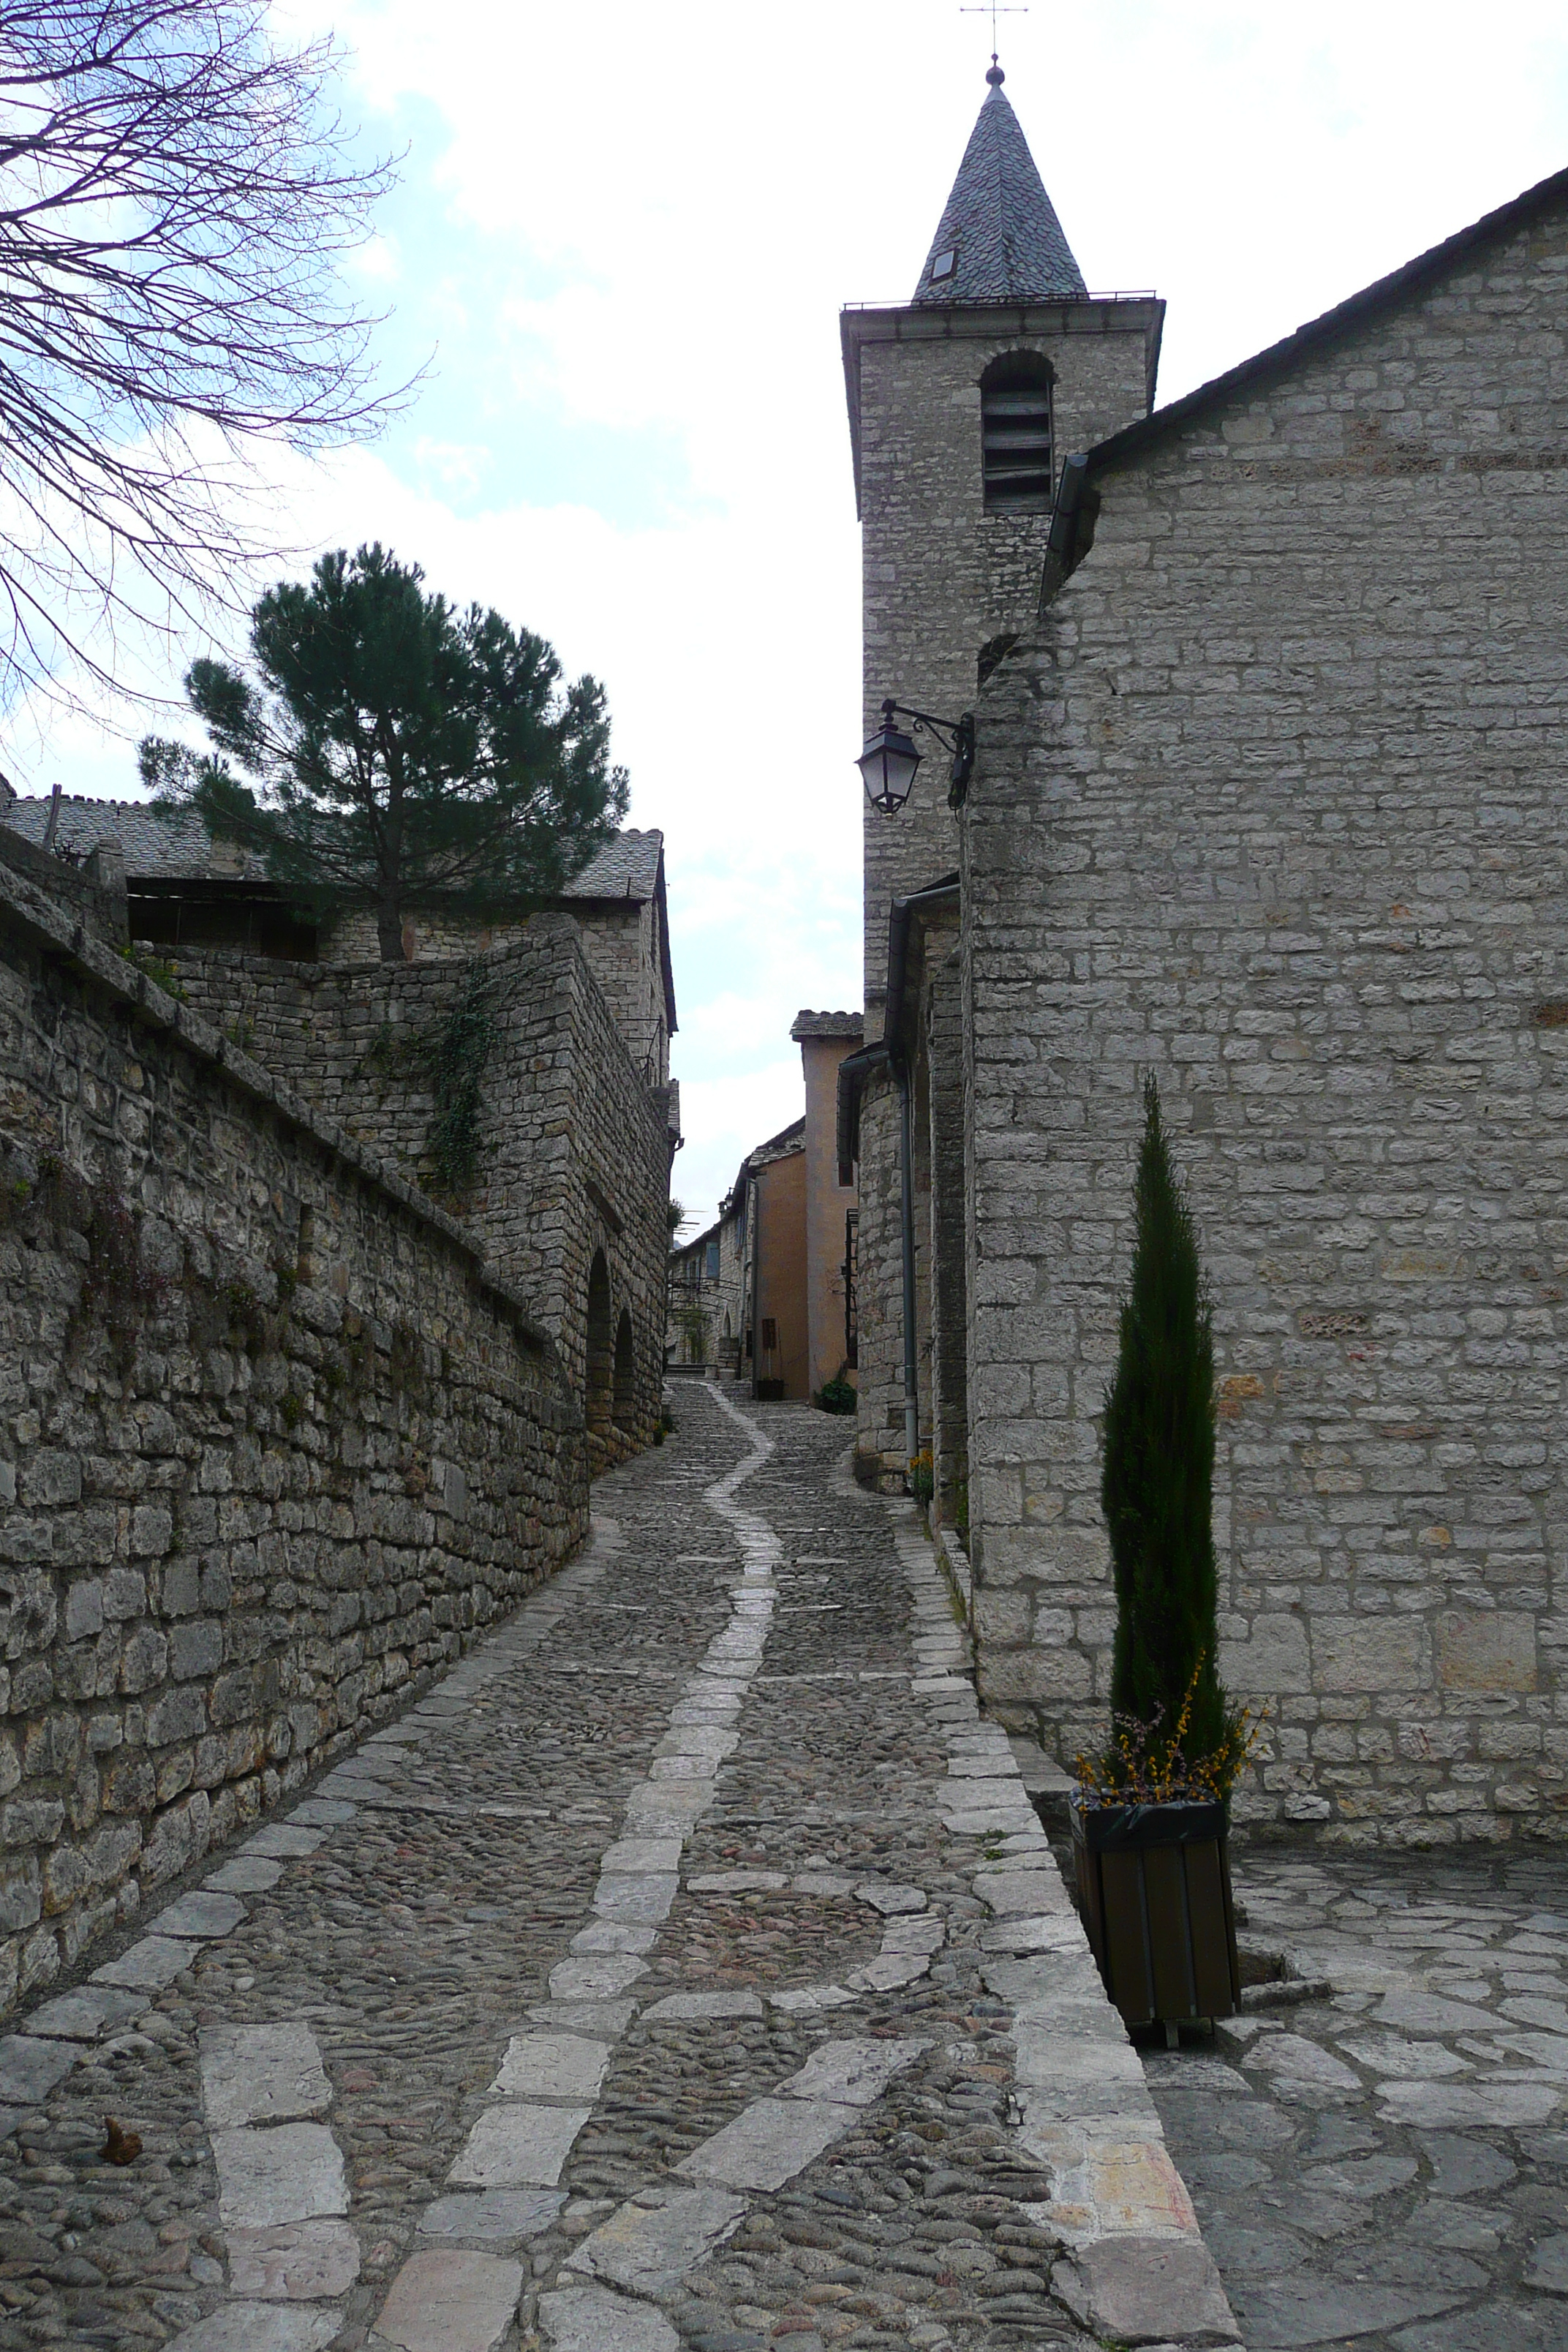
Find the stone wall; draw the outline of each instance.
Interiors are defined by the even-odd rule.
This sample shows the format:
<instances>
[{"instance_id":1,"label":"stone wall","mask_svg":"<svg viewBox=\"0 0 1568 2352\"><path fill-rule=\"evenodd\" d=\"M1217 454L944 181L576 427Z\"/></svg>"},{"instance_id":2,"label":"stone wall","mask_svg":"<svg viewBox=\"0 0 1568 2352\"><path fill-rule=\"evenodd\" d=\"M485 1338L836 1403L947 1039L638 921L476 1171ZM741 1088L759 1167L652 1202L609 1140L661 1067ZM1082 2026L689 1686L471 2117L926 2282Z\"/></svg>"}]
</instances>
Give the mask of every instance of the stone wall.
<instances>
[{"instance_id":1,"label":"stone wall","mask_svg":"<svg viewBox=\"0 0 1568 2352\"><path fill-rule=\"evenodd\" d=\"M906 1440L902 1344L902 1244L900 1149L900 1109L898 1084L889 1071L874 1069L865 1083L860 1109L860 1155L856 1171L858 1181L857 1276L858 1407L856 1435L856 1474L862 1482L899 1492L906 1482L909 1465Z\"/></svg>"},{"instance_id":2,"label":"stone wall","mask_svg":"<svg viewBox=\"0 0 1568 2352\"><path fill-rule=\"evenodd\" d=\"M570 906L584 958L614 1014L636 1066L650 1085L668 1080L668 1034L663 980L661 911L657 898L618 900L586 899ZM410 961L448 964L518 944L544 916L482 923L420 909L405 925L405 940ZM374 913L359 908L324 923L319 952L322 961L361 969L380 961Z\"/></svg>"},{"instance_id":3,"label":"stone wall","mask_svg":"<svg viewBox=\"0 0 1568 2352\"><path fill-rule=\"evenodd\" d=\"M966 1185L961 970L957 911L949 908L923 927L917 1013L921 1034L922 1132L930 1223L926 1254L931 1341L929 1363L922 1367L922 1440L932 1451L934 1520L968 1532L968 1485Z\"/></svg>"},{"instance_id":4,"label":"stone wall","mask_svg":"<svg viewBox=\"0 0 1568 2352\"><path fill-rule=\"evenodd\" d=\"M663 950L660 902L653 898L621 902L585 902L573 908L572 919L577 925L583 951L636 1065L648 1085L662 1083L668 1076L669 1043L663 981Z\"/></svg>"},{"instance_id":5,"label":"stone wall","mask_svg":"<svg viewBox=\"0 0 1568 2352\"><path fill-rule=\"evenodd\" d=\"M514 1291L487 1275L473 1238L96 938L51 894L0 867L0 2000L44 1982L163 1883L387 1714L565 1558L587 1526L586 1438L550 1342Z\"/></svg>"},{"instance_id":6,"label":"stone wall","mask_svg":"<svg viewBox=\"0 0 1568 2352\"><path fill-rule=\"evenodd\" d=\"M514 941L470 961L357 966L284 964L269 958L182 957L178 972L192 1002L364 1145L418 1181L434 1181L428 1139L436 1111L426 1053L479 976L493 1033L485 1062L475 1181L455 1204L503 1279L516 1286L556 1343L575 1394L586 1396L588 1275L595 1254L603 1251L610 1281L613 1329L629 1314L636 1362L635 1405L626 1426L594 1427L595 1466L648 1443L659 1412L665 1311L670 1108L667 1089L646 1085L587 963L574 916L538 914Z\"/></svg>"},{"instance_id":7,"label":"stone wall","mask_svg":"<svg viewBox=\"0 0 1568 2352\"><path fill-rule=\"evenodd\" d=\"M858 318L858 475L862 545L865 719L869 730L886 695L951 719L975 703L980 650L999 635L1030 627L1036 614L1049 516L985 512L982 470L981 378L994 359L1014 351L1040 353L1053 366L1056 457L1084 448L1146 413L1151 394L1150 350L1163 307L1151 299L945 311L937 308L862 314ZM928 886L957 865L957 833L946 803L948 759L931 738L911 801L893 821L864 807L867 1040L876 1041L886 985L887 917L891 899Z\"/></svg>"},{"instance_id":8,"label":"stone wall","mask_svg":"<svg viewBox=\"0 0 1568 2352\"><path fill-rule=\"evenodd\" d=\"M1226 1675L1270 1715L1243 1818L1317 1824L1345 1840L1561 1835L1568 1816L1563 1428L1568 1273L1563 1175L1568 1108L1568 812L1562 717L1568 699L1568 229L1554 216L1531 225L1107 470L1095 546L982 704L980 771L965 820L966 949L972 1002L971 1447L983 1683L990 1702L1068 1758L1102 1728L1113 1614L1098 1493L1101 1404L1128 1261L1142 1075L1155 1073L1201 1231L1215 1299L1221 1421L1216 1496Z\"/></svg>"}]
</instances>

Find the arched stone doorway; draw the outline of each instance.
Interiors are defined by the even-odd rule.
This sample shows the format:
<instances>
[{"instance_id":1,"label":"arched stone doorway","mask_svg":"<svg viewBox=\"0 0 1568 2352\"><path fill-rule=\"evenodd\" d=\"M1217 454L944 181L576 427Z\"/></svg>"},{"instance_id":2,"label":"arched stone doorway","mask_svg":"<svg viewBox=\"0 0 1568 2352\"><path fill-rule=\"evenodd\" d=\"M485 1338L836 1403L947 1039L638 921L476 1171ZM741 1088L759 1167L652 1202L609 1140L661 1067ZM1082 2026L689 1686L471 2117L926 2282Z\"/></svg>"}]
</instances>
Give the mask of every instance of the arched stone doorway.
<instances>
[{"instance_id":1,"label":"arched stone doorway","mask_svg":"<svg viewBox=\"0 0 1568 2352\"><path fill-rule=\"evenodd\" d=\"M585 1416L589 1437L606 1438L611 1428L614 1396L611 1294L607 1264L603 1250L596 1251L590 1267L587 1301Z\"/></svg>"},{"instance_id":2,"label":"arched stone doorway","mask_svg":"<svg viewBox=\"0 0 1568 2352\"><path fill-rule=\"evenodd\" d=\"M633 1328L629 1310L623 1307L616 1328L614 1355L613 1392L613 1415L615 1425L623 1432L630 1433L635 1419L635 1363Z\"/></svg>"}]
</instances>

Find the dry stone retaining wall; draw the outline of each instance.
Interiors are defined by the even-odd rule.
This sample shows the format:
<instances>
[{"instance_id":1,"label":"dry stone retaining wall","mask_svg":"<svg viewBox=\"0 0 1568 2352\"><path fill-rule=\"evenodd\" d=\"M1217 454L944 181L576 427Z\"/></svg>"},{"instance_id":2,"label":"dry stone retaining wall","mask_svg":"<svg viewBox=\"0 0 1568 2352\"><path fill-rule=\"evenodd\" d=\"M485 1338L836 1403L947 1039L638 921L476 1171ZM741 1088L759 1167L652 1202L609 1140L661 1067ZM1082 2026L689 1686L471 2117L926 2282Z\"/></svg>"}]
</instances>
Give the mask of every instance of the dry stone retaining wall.
<instances>
[{"instance_id":1,"label":"dry stone retaining wall","mask_svg":"<svg viewBox=\"0 0 1568 2352\"><path fill-rule=\"evenodd\" d=\"M1568 687L1566 392L1568 225L1547 217L1107 474L1094 547L981 706L981 767L964 821L974 1238L970 1299L972 1490L982 1683L992 1703L1070 1756L1103 1727L1113 1617L1099 1494L1100 1413L1127 1267L1142 1074L1156 1073L1202 1233L1215 1301L1221 1437L1217 1491L1225 1669L1236 1691L1270 1708L1261 1762L1239 1811L1358 1841L1562 1835L1568 1818L1563 1425L1568 1232L1563 1208L1568 1035L1568 821L1562 728Z\"/></svg>"},{"instance_id":2,"label":"dry stone retaining wall","mask_svg":"<svg viewBox=\"0 0 1568 2352\"><path fill-rule=\"evenodd\" d=\"M17 871L0 872L0 2000L47 1980L102 1929L136 1915L145 1893L270 1805L510 1609L581 1540L588 1516L584 1433L550 1343L515 1293L485 1274L474 1239L137 971Z\"/></svg>"}]
</instances>

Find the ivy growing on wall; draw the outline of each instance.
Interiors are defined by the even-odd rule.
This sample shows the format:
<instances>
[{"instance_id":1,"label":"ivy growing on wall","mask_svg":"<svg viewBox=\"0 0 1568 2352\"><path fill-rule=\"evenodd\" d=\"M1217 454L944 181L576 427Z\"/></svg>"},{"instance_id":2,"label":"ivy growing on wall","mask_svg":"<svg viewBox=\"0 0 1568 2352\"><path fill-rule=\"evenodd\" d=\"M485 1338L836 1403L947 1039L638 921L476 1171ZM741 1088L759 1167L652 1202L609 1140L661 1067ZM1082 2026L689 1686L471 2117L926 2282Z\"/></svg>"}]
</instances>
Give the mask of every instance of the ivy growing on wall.
<instances>
[{"instance_id":1,"label":"ivy growing on wall","mask_svg":"<svg viewBox=\"0 0 1568 2352\"><path fill-rule=\"evenodd\" d=\"M436 1107L426 1139L437 1187L458 1195L470 1189L476 1173L484 1070L498 1034L489 978L482 965L477 960L468 964L460 995L451 1013L427 1038L425 1055Z\"/></svg>"},{"instance_id":2,"label":"ivy growing on wall","mask_svg":"<svg viewBox=\"0 0 1568 2352\"><path fill-rule=\"evenodd\" d=\"M352 1073L355 1078L371 1070L381 1074L384 1101L386 1085L426 1086L433 1098L433 1112L425 1138L431 1172L418 1179L425 1190L436 1195L460 1196L472 1189L477 1171L483 1080L489 1054L499 1034L490 979L481 961L468 961L457 1001L447 1015L430 1023L384 1024Z\"/></svg>"}]
</instances>

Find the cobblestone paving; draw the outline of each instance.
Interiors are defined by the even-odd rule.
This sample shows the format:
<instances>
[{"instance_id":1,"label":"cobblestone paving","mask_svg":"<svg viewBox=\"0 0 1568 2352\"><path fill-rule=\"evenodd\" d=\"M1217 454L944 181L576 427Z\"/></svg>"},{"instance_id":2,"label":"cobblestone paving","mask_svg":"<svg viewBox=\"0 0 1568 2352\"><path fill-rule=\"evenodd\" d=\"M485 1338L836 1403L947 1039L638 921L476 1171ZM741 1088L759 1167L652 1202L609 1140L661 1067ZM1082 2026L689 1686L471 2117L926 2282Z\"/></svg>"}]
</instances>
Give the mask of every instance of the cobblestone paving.
<instances>
[{"instance_id":1,"label":"cobblestone paving","mask_svg":"<svg viewBox=\"0 0 1568 2352\"><path fill-rule=\"evenodd\" d=\"M988 1827L979 1807L954 1831L952 1771L996 1772L971 1695L933 1664L956 1641L937 1589L915 1608L885 1510L835 1474L844 1432L820 1414L776 1407L755 1418L773 1449L760 1460L748 1423L711 1391L692 1388L672 1442L602 1483L595 1545L433 1691L231 1856L209 1855L197 1885L87 1981L33 2010L0 2056L0 2347L60 2343L199 2352L302 2352L398 2346L402 2352L665 2352L840 2346L1087 2346L1051 2284L1060 2241L1039 2213L1051 2184L1016 2130L1010 2008L984 1982L1016 1938L977 1898L977 1870L1027 1894L1027 1839ZM107 2115L142 2144L122 2169L101 2156Z\"/></svg>"},{"instance_id":2,"label":"cobblestone paving","mask_svg":"<svg viewBox=\"0 0 1568 2352\"><path fill-rule=\"evenodd\" d=\"M1148 2054L1144 2063L1159 2110L1251 2352L1289 2347L1354 2347L1354 2352L1562 2352L1568 2344L1568 1866L1560 1857L1461 1853L1444 1858L1281 1858L1254 1849L1236 1873L1251 1944L1288 1952L1304 1978L1326 1979L1331 1997L1249 2016L1219 2028L1216 2053Z\"/></svg>"}]
</instances>

